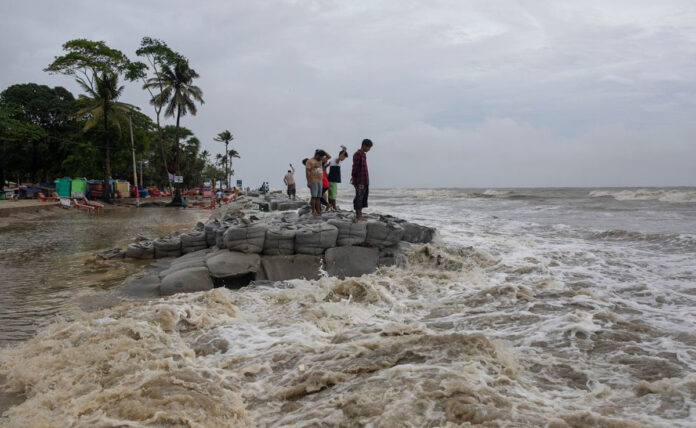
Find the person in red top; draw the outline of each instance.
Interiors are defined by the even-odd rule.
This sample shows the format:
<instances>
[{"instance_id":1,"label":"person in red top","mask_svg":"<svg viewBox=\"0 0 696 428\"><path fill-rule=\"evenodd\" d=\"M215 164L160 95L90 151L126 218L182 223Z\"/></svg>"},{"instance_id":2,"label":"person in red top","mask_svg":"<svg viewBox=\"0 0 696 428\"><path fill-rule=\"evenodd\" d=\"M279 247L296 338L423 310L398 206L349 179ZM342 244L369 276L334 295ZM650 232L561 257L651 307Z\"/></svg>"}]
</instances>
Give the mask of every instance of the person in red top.
<instances>
[{"instance_id":1,"label":"person in red top","mask_svg":"<svg viewBox=\"0 0 696 428\"><path fill-rule=\"evenodd\" d=\"M353 156L353 161L351 179L351 183L355 186L356 194L353 202L356 215L356 219L361 221L365 220L362 214L362 209L368 207L369 185L369 176L366 158L366 153L373 147L373 142L369 139L363 139L360 150L357 150Z\"/></svg>"}]
</instances>

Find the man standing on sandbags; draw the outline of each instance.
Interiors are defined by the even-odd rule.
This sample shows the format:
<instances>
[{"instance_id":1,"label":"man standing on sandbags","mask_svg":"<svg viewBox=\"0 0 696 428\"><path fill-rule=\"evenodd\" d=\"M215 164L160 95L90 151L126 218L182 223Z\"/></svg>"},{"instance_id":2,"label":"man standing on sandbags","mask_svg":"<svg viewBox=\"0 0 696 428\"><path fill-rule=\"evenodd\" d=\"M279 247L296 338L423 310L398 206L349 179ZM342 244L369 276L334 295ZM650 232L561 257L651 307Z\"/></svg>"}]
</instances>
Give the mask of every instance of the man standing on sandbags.
<instances>
[{"instance_id":1,"label":"man standing on sandbags","mask_svg":"<svg viewBox=\"0 0 696 428\"><path fill-rule=\"evenodd\" d=\"M361 221L365 220L362 214L362 209L368 207L369 185L369 176L366 158L366 153L373 147L373 142L369 139L363 139L360 150L357 150L353 156L353 160L351 182L355 188L356 194L353 202L357 220Z\"/></svg>"},{"instance_id":2,"label":"man standing on sandbags","mask_svg":"<svg viewBox=\"0 0 696 428\"><path fill-rule=\"evenodd\" d=\"M287 194L289 199L295 200L296 190L296 186L294 176L295 169L291 163L290 165L290 169L284 177L284 182L287 187Z\"/></svg>"},{"instance_id":3,"label":"man standing on sandbags","mask_svg":"<svg viewBox=\"0 0 696 428\"><path fill-rule=\"evenodd\" d=\"M314 157L307 159L305 163L306 171L307 184L311 194L311 199L310 204L312 208L312 213L315 217L321 215L321 205L322 189L323 167L323 163L326 152L318 148L315 152Z\"/></svg>"}]
</instances>

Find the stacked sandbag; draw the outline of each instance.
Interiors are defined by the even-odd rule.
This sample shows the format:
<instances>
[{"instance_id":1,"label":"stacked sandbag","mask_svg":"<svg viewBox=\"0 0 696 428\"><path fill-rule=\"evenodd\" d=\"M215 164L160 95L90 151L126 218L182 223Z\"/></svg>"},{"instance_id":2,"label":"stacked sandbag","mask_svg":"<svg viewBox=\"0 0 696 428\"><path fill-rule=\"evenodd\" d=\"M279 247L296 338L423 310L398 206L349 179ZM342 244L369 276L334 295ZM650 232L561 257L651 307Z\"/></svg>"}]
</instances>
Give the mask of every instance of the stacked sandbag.
<instances>
[{"instance_id":1,"label":"stacked sandbag","mask_svg":"<svg viewBox=\"0 0 696 428\"><path fill-rule=\"evenodd\" d=\"M185 254L192 252L198 251L207 248L207 241L206 234L205 230L195 230L188 232L184 233L180 236L181 242L182 253Z\"/></svg>"},{"instance_id":2,"label":"stacked sandbag","mask_svg":"<svg viewBox=\"0 0 696 428\"><path fill-rule=\"evenodd\" d=\"M338 234L338 230L336 226L322 222L310 223L298 226L295 238L295 252L299 254L305 254L318 255L323 254L325 250L335 246Z\"/></svg>"},{"instance_id":3,"label":"stacked sandbag","mask_svg":"<svg viewBox=\"0 0 696 428\"><path fill-rule=\"evenodd\" d=\"M152 240L142 240L128 245L126 251L125 256L129 258L142 259L149 259L154 258L154 246Z\"/></svg>"},{"instance_id":4,"label":"stacked sandbag","mask_svg":"<svg viewBox=\"0 0 696 428\"><path fill-rule=\"evenodd\" d=\"M367 223L367 231L366 242L372 245L380 248L389 247L396 245L401 241L405 230L396 222L389 219L385 219L383 220L369 220Z\"/></svg>"},{"instance_id":5,"label":"stacked sandbag","mask_svg":"<svg viewBox=\"0 0 696 428\"><path fill-rule=\"evenodd\" d=\"M343 246L358 245L365 242L367 234L367 223L358 221L348 218L338 218L336 219L330 219L327 223L334 226L338 229L338 235L336 243L337 246Z\"/></svg>"},{"instance_id":6,"label":"stacked sandbag","mask_svg":"<svg viewBox=\"0 0 696 428\"><path fill-rule=\"evenodd\" d=\"M225 247L231 251L237 251L245 253L260 253L263 251L265 238L267 227L265 224L258 222L253 222L246 220L238 225L231 226L224 232L224 241Z\"/></svg>"},{"instance_id":7,"label":"stacked sandbag","mask_svg":"<svg viewBox=\"0 0 696 428\"><path fill-rule=\"evenodd\" d=\"M216 232L220 225L220 221L217 219L211 219L205 224L204 228L206 240L206 244L210 247L216 245Z\"/></svg>"},{"instance_id":8,"label":"stacked sandbag","mask_svg":"<svg viewBox=\"0 0 696 428\"><path fill-rule=\"evenodd\" d=\"M155 258L174 257L178 257L182 255L181 246L181 240L179 234L175 232L167 236L155 239L153 243L154 245L154 252Z\"/></svg>"},{"instance_id":9,"label":"stacked sandbag","mask_svg":"<svg viewBox=\"0 0 696 428\"><path fill-rule=\"evenodd\" d=\"M296 225L284 223L276 223L270 225L266 231L266 234L263 249L263 253L267 255L292 255L295 251L295 238L297 229Z\"/></svg>"},{"instance_id":10,"label":"stacked sandbag","mask_svg":"<svg viewBox=\"0 0 696 428\"><path fill-rule=\"evenodd\" d=\"M433 228L424 226L404 221L399 224L405 230L403 235L402 240L411 243L428 243L432 241L435 234L435 229Z\"/></svg>"}]
</instances>

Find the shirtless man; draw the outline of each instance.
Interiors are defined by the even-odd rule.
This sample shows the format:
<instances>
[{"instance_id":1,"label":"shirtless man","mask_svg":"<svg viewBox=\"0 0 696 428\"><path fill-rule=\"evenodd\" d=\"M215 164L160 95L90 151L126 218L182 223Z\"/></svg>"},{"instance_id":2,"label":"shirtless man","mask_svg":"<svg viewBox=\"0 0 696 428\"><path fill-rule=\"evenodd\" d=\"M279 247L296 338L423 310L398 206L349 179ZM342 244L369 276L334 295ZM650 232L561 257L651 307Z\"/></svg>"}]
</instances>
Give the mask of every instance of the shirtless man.
<instances>
[{"instance_id":1,"label":"shirtless man","mask_svg":"<svg viewBox=\"0 0 696 428\"><path fill-rule=\"evenodd\" d=\"M307 184L311 194L311 199L310 203L313 216L321 216L322 179L323 177L323 162L327 152L317 148L313 157L307 160L305 164L306 172Z\"/></svg>"}]
</instances>

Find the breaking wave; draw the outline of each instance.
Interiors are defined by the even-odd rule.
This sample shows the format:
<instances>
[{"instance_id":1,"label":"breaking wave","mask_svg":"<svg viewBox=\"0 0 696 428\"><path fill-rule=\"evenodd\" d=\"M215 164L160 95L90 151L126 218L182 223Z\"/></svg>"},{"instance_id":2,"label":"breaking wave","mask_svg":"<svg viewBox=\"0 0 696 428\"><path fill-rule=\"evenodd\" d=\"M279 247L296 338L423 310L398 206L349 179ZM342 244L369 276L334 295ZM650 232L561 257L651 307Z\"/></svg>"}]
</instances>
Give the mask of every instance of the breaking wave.
<instances>
[{"instance_id":1,"label":"breaking wave","mask_svg":"<svg viewBox=\"0 0 696 428\"><path fill-rule=\"evenodd\" d=\"M620 201L641 200L655 200L663 202L678 203L685 203L696 202L696 191L667 190L663 189L640 189L636 190L625 190L617 191L597 190L589 192L589 196L595 198L612 198Z\"/></svg>"}]
</instances>

